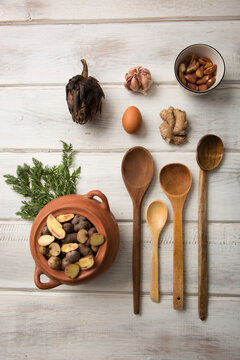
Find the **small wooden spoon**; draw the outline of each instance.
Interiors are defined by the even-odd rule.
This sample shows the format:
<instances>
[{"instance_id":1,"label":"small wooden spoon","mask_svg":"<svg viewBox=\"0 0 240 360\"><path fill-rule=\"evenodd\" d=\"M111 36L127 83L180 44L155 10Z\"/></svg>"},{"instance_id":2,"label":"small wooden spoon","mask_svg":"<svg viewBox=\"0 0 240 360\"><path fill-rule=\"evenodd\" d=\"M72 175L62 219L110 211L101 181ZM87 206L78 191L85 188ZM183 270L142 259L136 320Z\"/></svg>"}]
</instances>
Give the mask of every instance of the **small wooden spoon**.
<instances>
[{"instance_id":1,"label":"small wooden spoon","mask_svg":"<svg viewBox=\"0 0 240 360\"><path fill-rule=\"evenodd\" d=\"M202 137L199 141L197 146L196 159L200 168L199 177L199 193L198 216L198 307L199 317L201 320L205 320L207 316L208 294L208 280L207 257L207 207L206 203L207 193L207 171L210 171L216 168L221 162L223 155L223 144L221 139L214 135L209 134Z\"/></svg>"},{"instance_id":2,"label":"small wooden spoon","mask_svg":"<svg viewBox=\"0 0 240 360\"><path fill-rule=\"evenodd\" d=\"M183 246L182 223L182 212L185 200L189 191L191 187L192 181L192 175L189 169L185 165L178 163L173 163L167 165L162 168L159 174L159 178L160 184L163 190L171 202L173 210L174 220L174 227L173 272L173 306L175 310L183 309Z\"/></svg>"},{"instance_id":3,"label":"small wooden spoon","mask_svg":"<svg viewBox=\"0 0 240 360\"><path fill-rule=\"evenodd\" d=\"M133 147L127 151L122 160L122 176L126 187L131 197L133 204L133 265L132 269L133 275L133 288L134 310L134 314L139 314L140 281L140 258L141 236L141 203L144 195L152 180L154 167L153 159L149 151L142 147Z\"/></svg>"},{"instance_id":4,"label":"small wooden spoon","mask_svg":"<svg viewBox=\"0 0 240 360\"><path fill-rule=\"evenodd\" d=\"M159 302L159 296L158 273L158 246L159 236L167 220L168 212L166 205L162 201L158 200L154 200L148 205L146 212L146 220L150 230L152 234L152 239L153 245L152 254L151 275L150 296L152 301Z\"/></svg>"}]
</instances>

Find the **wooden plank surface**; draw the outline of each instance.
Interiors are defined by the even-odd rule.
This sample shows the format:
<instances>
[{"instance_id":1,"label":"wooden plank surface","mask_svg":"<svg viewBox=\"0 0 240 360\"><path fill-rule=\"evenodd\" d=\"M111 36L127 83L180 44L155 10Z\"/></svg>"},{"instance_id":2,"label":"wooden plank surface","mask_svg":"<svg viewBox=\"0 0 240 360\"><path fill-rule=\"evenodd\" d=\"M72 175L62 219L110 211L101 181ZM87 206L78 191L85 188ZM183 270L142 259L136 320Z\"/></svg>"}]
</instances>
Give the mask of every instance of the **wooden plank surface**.
<instances>
[{"instance_id":1,"label":"wooden plank surface","mask_svg":"<svg viewBox=\"0 0 240 360\"><path fill-rule=\"evenodd\" d=\"M173 67L177 54L185 47L191 44L205 42L215 47L222 55L226 64L225 80L240 80L239 34L239 21L225 21L224 25L217 21L201 22L186 21L173 23L169 22L138 23L85 24L33 26L1 26L0 48L5 50L1 53L0 66L0 84L66 84L67 80L82 71L80 59L84 57L89 63L89 74L95 77L101 82L123 82L125 74L130 67L139 65L149 68L155 81L175 81Z\"/></svg>"},{"instance_id":2,"label":"wooden plank surface","mask_svg":"<svg viewBox=\"0 0 240 360\"><path fill-rule=\"evenodd\" d=\"M78 189L78 193L82 194L86 193L91 189L98 189L105 193L108 198L112 212L118 220L132 220L132 205L130 197L124 185L121 175L121 163L124 153L114 153L96 152L76 153L74 164L77 166L81 165L82 169ZM240 154L226 152L221 165L217 170L208 174L208 221L239 221L240 212L239 209L240 204L239 179L239 168ZM167 205L169 212L169 219L172 219L172 211L170 203L159 185L158 174L161 168L168 163L176 162L180 162L188 166L192 173L193 177L193 183L184 208L184 219L190 221L197 221L198 191L198 179L199 169L195 159L195 152L185 153L152 153L155 166L155 171L152 183L143 200L143 214L150 201L156 198L162 199ZM32 157L39 159L43 164L48 165L58 164L61 159L61 153L0 153L1 168L0 169L0 194L1 200L0 219L16 218L15 213L19 208L22 200L21 196L12 191L10 187L4 183L3 174L14 174L18 165L25 163L32 164Z\"/></svg>"},{"instance_id":3,"label":"wooden plank surface","mask_svg":"<svg viewBox=\"0 0 240 360\"><path fill-rule=\"evenodd\" d=\"M207 324L200 322L197 315L197 297L186 298L186 311L173 311L172 306L172 299L168 296L164 296L160 304L152 303L147 295L142 297L142 316L136 316L132 314L132 296L116 294L88 294L62 293L57 296L51 292L12 292L6 291L1 293L0 300L1 312L0 317L2 330L0 340L0 355L2 359L16 360L26 358L33 360L45 360L46 356L52 360L62 360L66 358L66 353L69 358L111 359L116 360L122 359L159 360L167 359L176 360L180 359L191 360L207 359L212 360L238 360L240 348L239 343L239 299L229 297L224 299L212 297L209 301L209 316Z\"/></svg>"},{"instance_id":4,"label":"wooden plank surface","mask_svg":"<svg viewBox=\"0 0 240 360\"><path fill-rule=\"evenodd\" d=\"M114 7L111 0L107 0L100 2L97 0L79 1L73 0L60 0L56 1L40 0L28 0L27 2L22 0L1 0L0 6L1 16L1 21L27 21L31 22L35 20L52 21L92 21L102 21L106 19L109 21L120 19L127 21L128 19L138 21L144 19L162 19L171 18L176 19L181 18L185 19L192 18L200 18L219 17L224 18L228 17L235 18L240 15L240 8L238 0L233 0L229 1L223 0L218 0L218 2L210 2L206 0L198 1L194 1L180 0L176 3L171 3L167 0L153 0L149 1L145 0L128 0L123 2L119 0L114 1Z\"/></svg>"},{"instance_id":5,"label":"wooden plank surface","mask_svg":"<svg viewBox=\"0 0 240 360\"><path fill-rule=\"evenodd\" d=\"M2 119L0 123L0 132L2 136L0 147L4 150L17 148L61 149L60 139L70 139L75 149L97 151L101 150L122 151L138 144L146 147L150 150L159 151L168 151L178 152L195 151L198 140L206 133L214 133L221 137L224 143L224 149L238 151L240 147L239 135L240 131L239 113L240 91L239 85L227 85L219 87L215 92L203 97L187 96L179 86L171 85L162 85L153 87L151 93L147 96L133 94L121 86L105 86L103 88L106 97L103 103L102 114L83 126L78 125L73 122L66 103L64 87L0 87L0 108ZM171 105L186 111L189 124L188 142L182 146L169 145L162 139L158 128L161 123L159 114L161 110ZM143 126L140 132L133 136L126 133L122 127L122 115L126 108L133 105L140 109L143 119ZM12 136L13 130L19 136Z\"/></svg>"},{"instance_id":6,"label":"wooden plank surface","mask_svg":"<svg viewBox=\"0 0 240 360\"><path fill-rule=\"evenodd\" d=\"M118 1L32 0L0 0L0 137L0 309L0 360L82 359L177 360L239 360L240 313L239 258L240 253L239 130L240 71L239 34L240 0L197 1L137 0ZM121 241L118 256L108 272L97 280L85 285L73 287L64 286L45 292L36 289L33 280L34 263L30 253L28 240L31 223L22 221L15 216L22 199L4 183L3 174L14 173L17 164L30 163L33 156L50 165L58 163L61 157L60 139L72 143L77 152L74 164L83 166L77 192L82 194L97 188L106 193L112 210L119 223ZM134 145L143 145L151 151L154 159L155 171L153 182L143 202L142 215L142 314L136 317L132 313L132 282L131 278L132 234L132 204L120 175L121 160L126 150ZM223 162L219 169L208 176L209 299L209 318L203 323L197 317L197 215L198 169L195 159L195 148L200 137L207 133L214 133L223 139L225 151ZM193 173L193 185L184 209L185 310L181 312L172 310L172 260L173 254L172 235L173 227L171 206L158 183L158 171L167 163L177 161L186 164ZM200 42L210 44L220 51L226 63L225 81L210 96L192 97L182 91L176 84L173 67L176 56L186 46ZM72 122L65 100L65 86L69 78L81 71L81 57L87 58L90 74L99 80L106 95L101 116L81 128ZM161 303L156 305L149 298L151 250L151 236L144 219L145 206L156 197L166 202L170 217L161 237L159 247ZM186 110L190 124L188 143L181 147L168 146L161 138L158 128L160 122L159 111L171 105ZM147 97L127 92L122 86L125 72L133 65L141 65L149 68L153 76L154 84ZM121 120L123 112L130 104L139 107L143 116L143 129L132 137L122 130Z\"/></svg>"},{"instance_id":7,"label":"wooden plank surface","mask_svg":"<svg viewBox=\"0 0 240 360\"><path fill-rule=\"evenodd\" d=\"M240 247L238 236L240 229L240 224L210 223L208 231L209 247L209 269L210 285L209 290L210 294L227 295L240 295L239 273L240 269L239 259ZM36 289L33 281L34 263L30 253L29 238L31 223L17 222L0 222L0 251L1 255L0 268L0 289ZM119 222L120 234L120 246L117 259L108 271L96 281L78 286L61 286L53 291L100 292L115 292L127 293L132 292L131 270L132 248L132 223L125 223ZM197 281L197 250L198 246L197 231L197 223L184 223L184 249L185 277L185 293L197 295L198 286ZM172 222L168 222L160 238L159 251L160 275L160 294L172 293L173 240L173 229ZM152 245L150 232L145 222L142 228L142 282L141 289L143 293L149 293Z\"/></svg>"}]
</instances>

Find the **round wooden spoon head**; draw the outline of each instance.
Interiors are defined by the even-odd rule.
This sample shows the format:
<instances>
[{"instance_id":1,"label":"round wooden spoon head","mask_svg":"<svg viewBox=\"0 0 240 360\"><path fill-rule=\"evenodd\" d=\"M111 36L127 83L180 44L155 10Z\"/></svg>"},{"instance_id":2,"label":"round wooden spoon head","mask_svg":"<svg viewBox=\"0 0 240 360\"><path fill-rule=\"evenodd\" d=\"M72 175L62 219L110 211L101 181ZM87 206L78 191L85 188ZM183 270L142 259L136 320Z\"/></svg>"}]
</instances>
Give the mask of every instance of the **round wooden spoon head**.
<instances>
[{"instance_id":1,"label":"round wooden spoon head","mask_svg":"<svg viewBox=\"0 0 240 360\"><path fill-rule=\"evenodd\" d=\"M217 136L215 135L210 134L203 136L199 141L197 146L196 159L199 166L202 170L209 171L215 169L220 163L222 159L223 155L223 143L221 139Z\"/></svg>"},{"instance_id":2,"label":"round wooden spoon head","mask_svg":"<svg viewBox=\"0 0 240 360\"><path fill-rule=\"evenodd\" d=\"M158 200L153 200L148 206L146 212L146 220L151 232L156 232L160 233L166 222L168 214L168 211L166 206L162 201Z\"/></svg>"},{"instance_id":3,"label":"round wooden spoon head","mask_svg":"<svg viewBox=\"0 0 240 360\"><path fill-rule=\"evenodd\" d=\"M129 193L132 198L136 200L136 198L141 199L149 186L152 180L153 175L154 165L152 157L149 151L142 147L137 146L130 149L127 152L124 156L122 162L122 176Z\"/></svg>"},{"instance_id":4,"label":"round wooden spoon head","mask_svg":"<svg viewBox=\"0 0 240 360\"><path fill-rule=\"evenodd\" d=\"M162 188L166 194L169 198L176 197L180 197L186 195L189 191L191 187L192 181L192 175L189 169L185 165L178 163L173 163L165 166L160 170L159 177L160 184Z\"/></svg>"}]
</instances>

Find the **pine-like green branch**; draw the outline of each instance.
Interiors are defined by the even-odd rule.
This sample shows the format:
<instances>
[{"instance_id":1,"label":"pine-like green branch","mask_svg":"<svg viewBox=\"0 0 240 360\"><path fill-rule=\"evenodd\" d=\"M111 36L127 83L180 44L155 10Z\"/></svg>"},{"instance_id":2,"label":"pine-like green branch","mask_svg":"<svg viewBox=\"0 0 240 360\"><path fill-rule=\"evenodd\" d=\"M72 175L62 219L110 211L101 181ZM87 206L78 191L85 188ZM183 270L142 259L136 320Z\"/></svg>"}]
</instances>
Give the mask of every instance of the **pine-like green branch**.
<instances>
[{"instance_id":1,"label":"pine-like green branch","mask_svg":"<svg viewBox=\"0 0 240 360\"><path fill-rule=\"evenodd\" d=\"M10 175L4 175L5 181L7 184L11 185L14 191L29 199L30 200L23 200L21 208L16 214L27 220L33 220L41 209L50 201L60 196L76 193L76 188L81 168L80 166L71 173L69 172L73 162L74 153L72 145L61 141L63 145L62 156L62 162L57 166L55 165L51 167L45 166L35 158L32 159L33 165L32 167L26 164L17 167L16 176Z\"/></svg>"}]
</instances>

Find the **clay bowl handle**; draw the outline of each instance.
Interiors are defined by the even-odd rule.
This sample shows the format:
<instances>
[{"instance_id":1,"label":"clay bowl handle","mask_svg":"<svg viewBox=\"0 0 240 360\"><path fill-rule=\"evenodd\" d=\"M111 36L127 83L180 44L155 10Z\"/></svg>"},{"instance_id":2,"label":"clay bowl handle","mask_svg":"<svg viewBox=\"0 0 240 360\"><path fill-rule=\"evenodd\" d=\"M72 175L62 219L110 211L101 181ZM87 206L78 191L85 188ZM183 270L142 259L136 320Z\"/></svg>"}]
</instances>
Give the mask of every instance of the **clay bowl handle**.
<instances>
[{"instance_id":1,"label":"clay bowl handle","mask_svg":"<svg viewBox=\"0 0 240 360\"><path fill-rule=\"evenodd\" d=\"M34 279L35 285L40 289L44 290L54 288L60 285L61 283L58 281L53 279L49 279L49 282L45 283L42 283L40 279L40 277L43 273L44 274L38 267L37 264L35 268Z\"/></svg>"},{"instance_id":2,"label":"clay bowl handle","mask_svg":"<svg viewBox=\"0 0 240 360\"><path fill-rule=\"evenodd\" d=\"M84 195L82 196L89 198L87 199L92 199L96 196L100 198L102 201L103 202L99 202L99 206L100 206L104 209L108 211L110 211L109 205L108 201L106 197L103 193L98 190L93 190Z\"/></svg>"}]
</instances>

